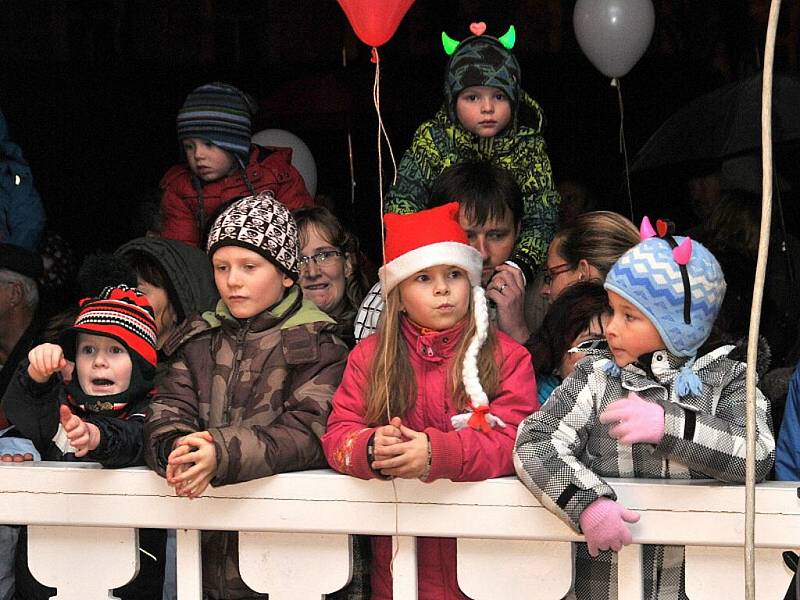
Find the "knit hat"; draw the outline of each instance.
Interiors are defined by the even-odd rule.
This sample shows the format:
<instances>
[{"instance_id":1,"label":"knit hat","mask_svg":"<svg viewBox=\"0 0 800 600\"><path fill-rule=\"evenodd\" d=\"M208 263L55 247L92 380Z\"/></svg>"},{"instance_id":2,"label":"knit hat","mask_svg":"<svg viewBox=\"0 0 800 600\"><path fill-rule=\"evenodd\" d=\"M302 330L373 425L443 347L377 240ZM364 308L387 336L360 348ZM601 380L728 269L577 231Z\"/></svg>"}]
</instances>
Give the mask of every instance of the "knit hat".
<instances>
[{"instance_id":1,"label":"knit hat","mask_svg":"<svg viewBox=\"0 0 800 600\"><path fill-rule=\"evenodd\" d=\"M467 87L476 86L486 86L498 88L508 96L512 106L512 123L516 124L517 107L521 91L521 71L519 63L513 53L497 38L486 35L473 35L460 42L447 63L444 86L444 95L449 119L454 123L458 123L456 104L458 94ZM471 28L475 31L475 23Z\"/></svg>"},{"instance_id":2,"label":"knit hat","mask_svg":"<svg viewBox=\"0 0 800 600\"><path fill-rule=\"evenodd\" d=\"M154 373L157 361L156 348L157 331L152 307L146 296L137 289L123 285L106 287L98 297L81 299L79 313L72 327L66 330L60 335L59 342L67 359L75 361L77 333L82 333L110 337L124 345L131 355L132 360L138 360L146 376Z\"/></svg>"},{"instance_id":3,"label":"knit hat","mask_svg":"<svg viewBox=\"0 0 800 600\"><path fill-rule=\"evenodd\" d=\"M672 237L668 232L668 225L663 221L657 221L658 235L646 216L640 228L641 242L622 255L609 271L605 283L605 288L620 295L645 314L658 331L667 348L674 356L689 357L676 382L679 396L701 393L702 384L691 369L699 349L709 336L725 295L726 285L722 270L717 260L703 245L687 237Z\"/></svg>"},{"instance_id":4,"label":"knit hat","mask_svg":"<svg viewBox=\"0 0 800 600\"><path fill-rule=\"evenodd\" d=\"M179 141L192 137L202 138L234 154L247 162L251 141L251 117L256 107L252 99L235 87L224 83L215 82L200 86L191 92L187 97L177 116L177 134Z\"/></svg>"},{"instance_id":5,"label":"knit hat","mask_svg":"<svg viewBox=\"0 0 800 600\"><path fill-rule=\"evenodd\" d=\"M299 278L298 263L299 246L297 226L290 212L283 204L276 200L273 192L266 190L255 196L247 197L236 201L223 211L216 219L208 235L207 248L208 255L212 256L217 249L223 246L237 246L256 252L266 258L294 281Z\"/></svg>"},{"instance_id":6,"label":"knit hat","mask_svg":"<svg viewBox=\"0 0 800 600\"><path fill-rule=\"evenodd\" d=\"M488 336L488 310L484 292L481 286L482 260L479 252L470 246L465 233L458 223L459 203L454 202L438 207L406 215L388 213L383 217L386 229L385 246L385 265L378 271L383 290L386 295L401 282L421 270L438 265L449 265L461 268L467 273L472 288L476 333L470 343L464 358L462 377L471 412L453 416L451 420L454 427L458 430L468 426L486 431L497 425L505 427L503 421L489 412L489 402L480 382L477 364L478 352Z\"/></svg>"},{"instance_id":7,"label":"knit hat","mask_svg":"<svg viewBox=\"0 0 800 600\"><path fill-rule=\"evenodd\" d=\"M43 265L42 258L35 252L14 244L4 243L0 243L0 269L10 270L34 280L38 281L41 277L43 273Z\"/></svg>"}]
</instances>

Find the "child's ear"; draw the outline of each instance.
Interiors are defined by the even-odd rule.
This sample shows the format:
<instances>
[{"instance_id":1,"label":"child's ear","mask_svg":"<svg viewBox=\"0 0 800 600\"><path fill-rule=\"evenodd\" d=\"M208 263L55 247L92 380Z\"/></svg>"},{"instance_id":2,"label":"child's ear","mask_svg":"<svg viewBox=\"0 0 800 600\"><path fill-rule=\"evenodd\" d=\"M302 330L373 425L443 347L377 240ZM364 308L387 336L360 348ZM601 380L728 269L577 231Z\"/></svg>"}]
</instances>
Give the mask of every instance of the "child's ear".
<instances>
[{"instance_id":1,"label":"child's ear","mask_svg":"<svg viewBox=\"0 0 800 600\"><path fill-rule=\"evenodd\" d=\"M292 287L294 285L294 281L290 277L286 275L282 275L282 286L287 289Z\"/></svg>"}]
</instances>

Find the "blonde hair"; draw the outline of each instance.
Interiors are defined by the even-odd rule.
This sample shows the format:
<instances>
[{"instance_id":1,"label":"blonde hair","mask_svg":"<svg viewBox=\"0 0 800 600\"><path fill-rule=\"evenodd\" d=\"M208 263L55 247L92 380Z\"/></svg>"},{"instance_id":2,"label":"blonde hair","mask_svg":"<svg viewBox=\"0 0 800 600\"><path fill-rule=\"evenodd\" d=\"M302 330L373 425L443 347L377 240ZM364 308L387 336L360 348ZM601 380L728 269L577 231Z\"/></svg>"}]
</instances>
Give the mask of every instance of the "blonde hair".
<instances>
[{"instance_id":1,"label":"blonde hair","mask_svg":"<svg viewBox=\"0 0 800 600\"><path fill-rule=\"evenodd\" d=\"M557 233L555 238L558 242L557 253L566 263L576 267L581 260L585 260L605 277L612 266L626 251L640 242L639 231L630 220L617 213L608 211L594 211L578 215L572 226Z\"/></svg>"},{"instance_id":2,"label":"blonde hair","mask_svg":"<svg viewBox=\"0 0 800 600\"><path fill-rule=\"evenodd\" d=\"M401 306L399 290L396 286L387 296L385 308L378 323L376 351L370 364L366 397L365 420L370 427L388 423L390 416L404 416L414 405L417 395L416 379L408 354L408 347L401 330ZM469 307L466 318L467 322L453 359L448 370L448 387L457 411L466 409L468 397L463 384L462 369L466 352L476 332L472 294L470 294ZM478 369L481 384L488 397L493 398L499 386L499 369L495 359L497 340L494 326L490 324L487 339L478 353Z\"/></svg>"}]
</instances>

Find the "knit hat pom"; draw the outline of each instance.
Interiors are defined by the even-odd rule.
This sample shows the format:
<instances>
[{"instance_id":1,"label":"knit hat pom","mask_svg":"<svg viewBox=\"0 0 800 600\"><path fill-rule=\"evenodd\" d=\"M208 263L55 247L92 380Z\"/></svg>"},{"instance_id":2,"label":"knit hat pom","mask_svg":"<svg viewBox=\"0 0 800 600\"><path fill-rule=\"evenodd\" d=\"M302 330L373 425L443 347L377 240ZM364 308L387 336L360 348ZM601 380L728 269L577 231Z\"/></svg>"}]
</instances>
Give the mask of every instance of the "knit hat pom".
<instances>
[{"instance_id":1,"label":"knit hat pom","mask_svg":"<svg viewBox=\"0 0 800 600\"><path fill-rule=\"evenodd\" d=\"M677 395L682 398L692 395L698 396L702 393L703 385L699 378L692 368L696 358L692 357L680 370L675 384Z\"/></svg>"},{"instance_id":2,"label":"knit hat pom","mask_svg":"<svg viewBox=\"0 0 800 600\"><path fill-rule=\"evenodd\" d=\"M123 285L106 287L97 297L81 299L79 313L73 326L63 332L59 339L65 355L70 360L75 361L77 333L110 337L122 343L129 351L142 359L144 367L149 371L156 368L157 360L156 346L157 340L157 330L152 306L145 295L137 289Z\"/></svg>"}]
</instances>

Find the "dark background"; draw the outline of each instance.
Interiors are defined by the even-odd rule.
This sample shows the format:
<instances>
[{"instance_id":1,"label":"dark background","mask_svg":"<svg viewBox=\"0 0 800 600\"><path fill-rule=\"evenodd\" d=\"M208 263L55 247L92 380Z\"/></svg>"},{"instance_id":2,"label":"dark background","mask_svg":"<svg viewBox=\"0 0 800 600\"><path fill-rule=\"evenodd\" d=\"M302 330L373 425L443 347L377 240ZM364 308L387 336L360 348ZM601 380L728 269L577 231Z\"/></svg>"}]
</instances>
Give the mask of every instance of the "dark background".
<instances>
[{"instance_id":1,"label":"dark background","mask_svg":"<svg viewBox=\"0 0 800 600\"><path fill-rule=\"evenodd\" d=\"M374 259L377 255L379 198L377 186L376 118L371 96L374 71L368 48L356 39L336 0L0 0L0 103L15 141L23 147L48 213L48 226L65 236L80 254L99 248L110 250L139 232L136 204L154 190L165 170L180 159L175 133L175 115L190 89L213 80L227 81L256 96L262 107L252 130L275 126L295 132L310 146L318 167L318 192L331 198L340 217L361 237ZM619 115L616 92L578 49L572 26L573 0L416 0L393 39L382 48L381 110L398 162L419 123L433 114L440 104L445 56L440 45L440 31L463 40L472 21L486 21L489 35L502 35L511 23L517 27L516 53L522 65L523 87L543 105L549 123L545 134L557 181L566 178L582 180L599 196L599 207L629 213L618 141ZM769 0L654 0L657 27L646 55L622 81L626 136L630 160L663 120L689 100L716 87L754 73L760 66ZM684 228L693 224L685 205L684 173L675 172L633 178L633 200L637 218L645 212L675 218ZM776 69L797 72L799 3L784 3L776 53ZM351 202L346 134L352 133L357 186L355 202ZM392 177L387 148L383 149L385 178ZM796 168L786 168L783 176L796 179Z\"/></svg>"}]
</instances>

